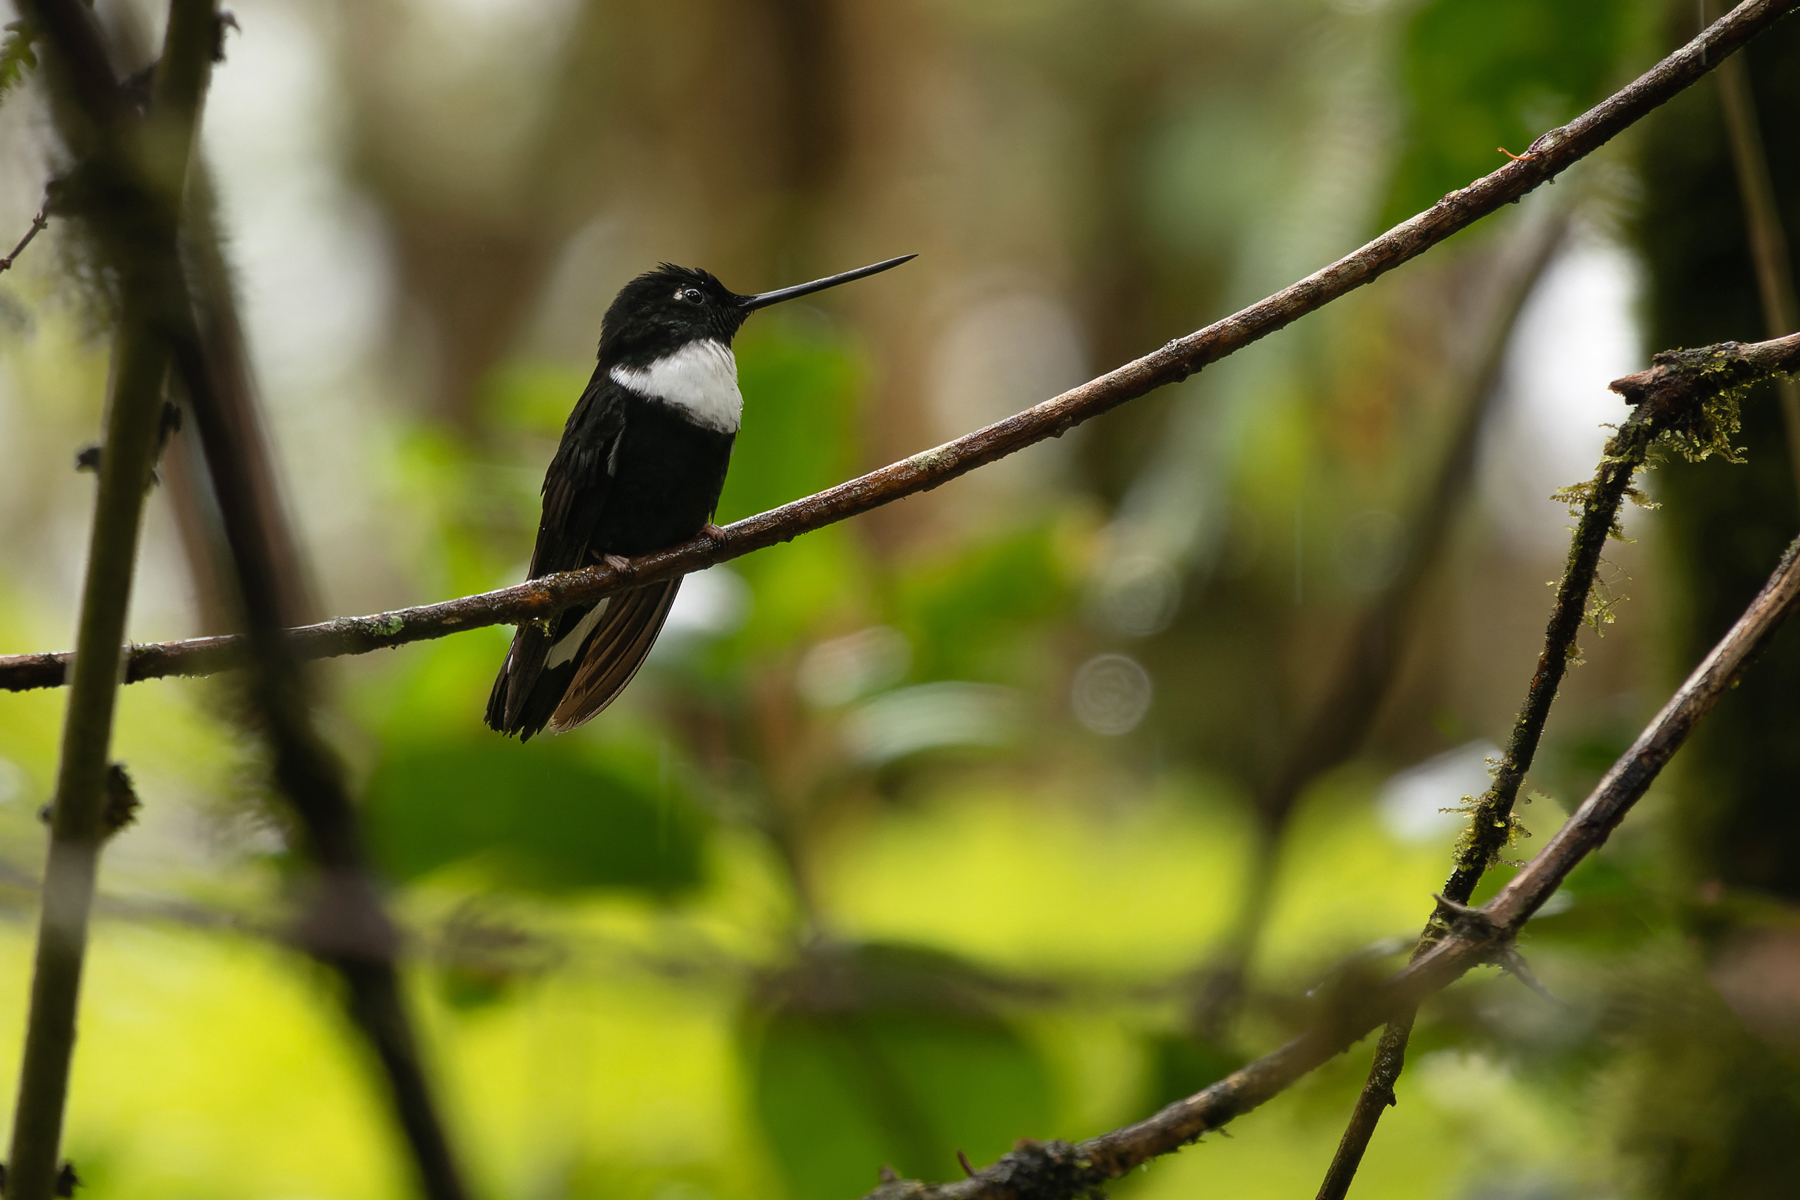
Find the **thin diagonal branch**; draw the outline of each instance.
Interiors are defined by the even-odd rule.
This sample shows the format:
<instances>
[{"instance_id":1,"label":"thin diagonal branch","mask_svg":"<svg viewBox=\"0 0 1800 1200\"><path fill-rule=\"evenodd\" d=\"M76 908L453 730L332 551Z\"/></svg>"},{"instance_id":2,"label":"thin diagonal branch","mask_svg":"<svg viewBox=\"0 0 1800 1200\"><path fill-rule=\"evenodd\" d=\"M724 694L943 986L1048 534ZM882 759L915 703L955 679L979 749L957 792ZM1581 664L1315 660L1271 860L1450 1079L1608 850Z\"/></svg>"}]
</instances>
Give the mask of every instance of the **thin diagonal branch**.
<instances>
[{"instance_id":1,"label":"thin diagonal branch","mask_svg":"<svg viewBox=\"0 0 1800 1200\"><path fill-rule=\"evenodd\" d=\"M1796 539L1759 595L1546 847L1487 905L1451 922L1432 921L1424 944L1403 970L1378 990L1331 999L1312 1028L1272 1053L1142 1121L1082 1142L1026 1143L966 1179L936 1185L887 1177L865 1200L1069 1200L1191 1142L1258 1106L1383 1023L1408 1021L1422 1000L1474 967L1508 951L1515 935L1584 857L1600 847L1691 732L1800 603L1800 544ZM1737 397L1747 385L1776 373L1800 370L1800 335L1745 347L1734 344L1655 355L1652 368L1610 384L1635 410L1612 440L1596 479L1583 490L1585 510L1547 633L1546 659L1562 662L1585 610L1596 561L1633 475L1654 441L1662 439L1691 454L1729 448ZM1484 798L1458 862L1458 873L1504 846L1504 832L1480 830L1481 814L1496 814L1493 791ZM1519 725L1539 724L1556 689L1542 660ZM1513 749L1535 744L1536 734L1516 727ZM1504 763L1495 783L1497 793L1509 778Z\"/></svg>"},{"instance_id":2,"label":"thin diagonal branch","mask_svg":"<svg viewBox=\"0 0 1800 1200\"><path fill-rule=\"evenodd\" d=\"M1800 301L1796 297L1791 256L1757 118L1748 65L1742 56L1734 56L1720 66L1718 81L1722 106L1741 196L1752 261L1768 336L1774 339L1800 330ZM1786 379L1777 384L1789 452L1790 467L1796 489L1800 491L1800 380Z\"/></svg>"},{"instance_id":3,"label":"thin diagonal branch","mask_svg":"<svg viewBox=\"0 0 1800 1200\"><path fill-rule=\"evenodd\" d=\"M1618 535L1618 512L1653 444L1666 440L1695 458L1717 451L1732 455L1728 437L1737 430L1736 394L1749 380L1800 366L1800 335L1750 347L1724 346L1656 355L1652 370L1615 381L1612 385L1635 409L1609 442L1593 481L1565 493L1583 507L1548 624L1542 652L1491 787L1473 807L1442 897L1453 905L1466 905L1485 872L1514 835L1513 808L1521 785L1531 765L1584 617L1594 613L1591 597L1602 550L1609 535ZM1319 1200L1343 1200L1384 1111L1396 1102L1393 1089L1402 1070L1415 1014L1403 1011L1384 1029L1367 1079L1318 1194ZM1435 914L1421 935L1414 957L1426 954L1446 930ZM1758 370L1756 364L1783 364Z\"/></svg>"},{"instance_id":4,"label":"thin diagonal branch","mask_svg":"<svg viewBox=\"0 0 1800 1200\"><path fill-rule=\"evenodd\" d=\"M696 540L637 558L624 570L601 566L547 576L501 590L361 617L344 617L284 631L288 652L303 661L363 653L498 624L515 624L550 616L573 603L722 563L852 515L836 508L842 493L907 465L903 463L727 527L721 541ZM243 637L228 635L130 646L124 675L127 683L157 678L204 676L243 667L249 658ZM1759 343L1725 343L1700 349L1659 354L1656 359L1701 362L1718 382L1737 382L1800 371L1800 336ZM0 656L0 689L16 691L62 686L74 655L66 651ZM1695 383L1679 372L1659 381L1658 388L1691 388ZM1615 388L1637 387L1651 372L1619 381Z\"/></svg>"},{"instance_id":5,"label":"thin diagonal branch","mask_svg":"<svg viewBox=\"0 0 1800 1200\"><path fill-rule=\"evenodd\" d=\"M966 1179L939 1184L888 1178L864 1200L1065 1200L1085 1194L1155 1158L1175 1151L1262 1104L1393 1016L1415 1010L1421 1001L1475 967L1505 952L1518 932L1584 858L1599 848L1698 724L1800 604L1800 542L1794 542L1762 591L1546 847L1487 904L1454 923L1439 941L1381 987L1334 999L1309 1031L1200 1092L1171 1104L1149 1118L1076 1144L1026 1142Z\"/></svg>"},{"instance_id":6,"label":"thin diagonal branch","mask_svg":"<svg viewBox=\"0 0 1800 1200\"><path fill-rule=\"evenodd\" d=\"M1800 6L1800 0L1748 0L1630 84L1568 124L1543 134L1521 158L1455 192L1352 253L1254 305L1021 413L851 481L734 524L718 542L703 537L636 559L623 570L602 566L547 577L493 592L361 618L343 618L292 632L293 652L304 659L363 653L496 624L518 624L543 619L571 605L706 568L934 488L1198 371L1378 278L1554 178L1700 78L1755 36ZM210 638L133 648L126 681L172 675L200 675L245 665L244 645L233 639ZM66 663L58 654L0 658L0 686L11 690L60 685Z\"/></svg>"},{"instance_id":7,"label":"thin diagonal branch","mask_svg":"<svg viewBox=\"0 0 1800 1200\"><path fill-rule=\"evenodd\" d=\"M172 259L122 252L116 258L122 295L104 452L97 469L99 485L79 622L78 655L62 741L6 1187L10 1200L50 1200L58 1184L61 1140L88 931L105 823L110 744L138 540L159 426L169 350L158 333L179 290ZM158 116L151 122L121 120L114 89L98 92L107 121L95 122L80 80L87 49L99 41L89 12L70 0L22 3L22 14L42 32L57 124L71 144L82 147L89 180L128 181L123 192L98 201L91 191L80 211L97 232L112 221L173 245L180 204L179 181L185 172L208 79L213 41L211 0L178 0L172 7L161 61L153 81ZM121 238L101 232L101 240L120 250Z\"/></svg>"}]
</instances>

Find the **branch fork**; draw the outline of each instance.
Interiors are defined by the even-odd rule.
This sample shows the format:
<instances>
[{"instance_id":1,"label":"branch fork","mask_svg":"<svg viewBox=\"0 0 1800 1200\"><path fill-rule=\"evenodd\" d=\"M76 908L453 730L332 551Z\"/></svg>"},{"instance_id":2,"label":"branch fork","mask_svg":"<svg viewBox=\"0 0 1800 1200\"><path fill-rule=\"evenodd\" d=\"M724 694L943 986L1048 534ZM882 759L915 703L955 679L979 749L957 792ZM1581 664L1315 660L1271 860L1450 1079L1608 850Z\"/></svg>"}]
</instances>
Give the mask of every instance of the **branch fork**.
<instances>
[{"instance_id":1,"label":"branch fork","mask_svg":"<svg viewBox=\"0 0 1800 1200\"><path fill-rule=\"evenodd\" d=\"M1431 919L1433 924L1478 948L1485 947L1486 961L1510 975L1543 998L1561 1004L1537 977L1516 945L1518 931L1516 927L1496 921L1485 907L1473 907L1459 903L1439 893L1433 893L1437 906ZM1389 1107L1396 1103L1389 1088L1385 1088Z\"/></svg>"}]
</instances>

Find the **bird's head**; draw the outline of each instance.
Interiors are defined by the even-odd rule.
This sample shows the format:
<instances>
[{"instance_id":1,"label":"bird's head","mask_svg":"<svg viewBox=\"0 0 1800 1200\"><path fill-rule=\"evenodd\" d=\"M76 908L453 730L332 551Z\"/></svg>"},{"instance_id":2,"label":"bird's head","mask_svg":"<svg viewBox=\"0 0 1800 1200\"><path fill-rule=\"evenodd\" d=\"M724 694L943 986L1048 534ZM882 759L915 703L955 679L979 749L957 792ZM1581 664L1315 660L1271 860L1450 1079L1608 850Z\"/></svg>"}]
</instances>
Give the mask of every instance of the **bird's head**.
<instances>
[{"instance_id":1,"label":"bird's head","mask_svg":"<svg viewBox=\"0 0 1800 1200\"><path fill-rule=\"evenodd\" d=\"M603 318L599 357L602 366L640 367L674 352L693 341L711 339L728 345L747 318L754 310L878 273L908 261L916 255L906 255L807 283L755 295L735 294L706 270L664 264L633 279L621 289Z\"/></svg>"}]
</instances>

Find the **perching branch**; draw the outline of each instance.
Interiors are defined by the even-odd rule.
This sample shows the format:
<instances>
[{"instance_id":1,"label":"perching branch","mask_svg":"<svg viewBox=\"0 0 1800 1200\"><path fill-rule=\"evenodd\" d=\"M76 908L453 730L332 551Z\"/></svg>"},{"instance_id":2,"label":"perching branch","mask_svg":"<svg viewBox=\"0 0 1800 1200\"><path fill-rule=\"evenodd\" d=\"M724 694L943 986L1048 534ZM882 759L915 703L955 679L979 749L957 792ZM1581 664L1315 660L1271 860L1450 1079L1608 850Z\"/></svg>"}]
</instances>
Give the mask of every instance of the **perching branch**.
<instances>
[{"instance_id":1,"label":"perching branch","mask_svg":"<svg viewBox=\"0 0 1800 1200\"><path fill-rule=\"evenodd\" d=\"M1026 1142L967 1178L939 1185L898 1179L884 1171L883 1183L864 1200L1067 1200L1087 1193L1160 1155L1171 1153L1262 1104L1393 1016L1414 1010L1421 1001L1475 967L1507 953L1518 932L1584 858L1599 848L1704 716L1800 604L1800 542L1794 542L1762 591L1546 847L1487 904L1455 919L1438 942L1381 987L1329 1003L1314 1028L1204 1090L1168 1106L1147 1119L1076 1144Z\"/></svg>"},{"instance_id":2,"label":"perching branch","mask_svg":"<svg viewBox=\"0 0 1800 1200\"><path fill-rule=\"evenodd\" d=\"M1745 347L1730 342L1700 350L1655 354L1653 368L1610 384L1635 410L1607 445L1595 479L1563 494L1583 507L1545 635L1545 645L1501 762L1494 770L1494 784L1473 807L1442 897L1453 905L1466 905L1479 881L1514 834L1513 805L1535 753L1584 616L1597 622L1604 617L1592 597L1601 552L1609 535L1618 535L1618 510L1653 445L1664 440L1695 459L1717 451L1731 457L1730 437L1737 429L1736 395L1752 381L1800 366L1800 335ZM1384 1111L1395 1103L1393 1088L1402 1070L1415 1013L1405 1012L1384 1028L1370 1072L1319 1192L1317 1200L1343 1200ZM1420 938L1414 957L1427 953L1445 929L1435 914Z\"/></svg>"},{"instance_id":3,"label":"perching branch","mask_svg":"<svg viewBox=\"0 0 1800 1200\"><path fill-rule=\"evenodd\" d=\"M1568 124L1541 135L1523 155L1376 238L1358 250L1256 304L1021 413L851 481L727 527L718 542L703 537L634 560L624 569L599 566L538 579L497 591L360 618L343 618L290 631L291 651L302 660L358 654L493 625L540 621L573 604L707 568L927 490L1053 436L1164 385L1181 380L1372 281L1554 178L1700 78L1756 35L1798 7L1800 0L1748 0L1632 83ZM237 638L204 638L132 648L126 682L173 675L204 675L246 664L245 645ZM61 685L65 677L66 655L40 654L0 658L0 687L15 690Z\"/></svg>"},{"instance_id":4,"label":"perching branch","mask_svg":"<svg viewBox=\"0 0 1800 1200\"><path fill-rule=\"evenodd\" d=\"M1768 336L1774 339L1800 330L1800 302L1796 296L1790 253L1759 127L1747 63L1736 55L1720 66L1718 81L1723 112L1742 201L1752 261ZM1800 490L1800 380L1787 379L1777 383L1788 446L1790 467L1796 488Z\"/></svg>"},{"instance_id":5,"label":"perching branch","mask_svg":"<svg viewBox=\"0 0 1800 1200\"><path fill-rule=\"evenodd\" d=\"M172 263L140 252L116 255L122 302L104 451L97 468L98 494L79 619L78 652L63 735L6 1186L10 1200L49 1200L57 1188L62 1130L88 930L105 822L110 742L139 532L160 422L168 350L160 332L179 284ZM81 213L110 248L121 249L124 235L109 236L100 227L126 212L117 224L173 244L185 171L208 78L213 41L211 0L178 0L172 7L162 60L154 78L157 115L152 123L126 119L115 91L90 94L82 86L87 50L99 44L88 9L67 0L38 0L20 6L43 36L57 122L72 147L79 147L87 174Z\"/></svg>"}]
</instances>

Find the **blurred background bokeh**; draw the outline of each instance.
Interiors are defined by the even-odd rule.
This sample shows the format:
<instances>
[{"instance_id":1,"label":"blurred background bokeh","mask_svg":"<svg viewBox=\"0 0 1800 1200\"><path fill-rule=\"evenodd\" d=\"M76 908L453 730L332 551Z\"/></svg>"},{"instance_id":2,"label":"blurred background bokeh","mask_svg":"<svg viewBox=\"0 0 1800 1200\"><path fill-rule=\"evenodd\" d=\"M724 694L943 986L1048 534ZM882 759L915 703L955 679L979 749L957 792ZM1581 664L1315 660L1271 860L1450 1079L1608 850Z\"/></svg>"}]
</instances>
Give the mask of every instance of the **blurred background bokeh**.
<instances>
[{"instance_id":1,"label":"blurred background bokeh","mask_svg":"<svg viewBox=\"0 0 1800 1200\"><path fill-rule=\"evenodd\" d=\"M1302 1027L1308 990L1348 962L1391 962L1417 932L1448 869L1461 797L1479 792L1531 674L1570 518L1549 493L1589 475L1619 404L1605 386L1666 346L1765 336L1715 84L1708 80L1541 192L1374 285L1192 379L947 487L692 577L648 668L616 707L576 734L519 745L486 732L480 714L510 631L490 629L322 666L320 691L408 936L411 992L455 1136L485 1197L848 1200L882 1167L944 1180L1028 1137L1087 1137L1197 1089ZM755 513L988 423L1257 299L1501 163L1696 31L1692 0L238 0L203 137L314 616L369 613L498 587L523 578L544 465L591 367L601 311L623 281L662 260L706 267L748 292L914 251L904 270L755 317L737 343L747 411L719 521ZM1524 948L1557 1003L1485 971L1431 1005L1355 1196L1460 1200L1792 1195L1800 1150L1800 634L1787 633L1628 822L1531 926ZM287 834L226 684L159 680L126 689L116 741L146 808L106 853L67 1145L93 1198L394 1198L410 1186L379 1087L322 971L288 947ZM1800 523L1776 404L1761 392L1746 402L1747 463L1658 468L1602 571L1617 620L1587 632L1530 780L1525 832L1553 831L1742 606ZM96 437L109 345L78 249L56 223L0 281L0 653L68 647L93 492L73 456ZM1312 1195L1367 1067L1367 1043L1248 1118L1115 1188L1129 1198ZM0 1079L16 1069L61 694L0 695ZM221 603L173 477L152 501L130 635L146 641L218 631ZM1748 51L1763 134L1791 240L1800 246L1800 20ZM24 232L58 160L38 79L0 103L0 242ZM121 46L153 46L162 6L101 2ZM1357 630L1374 630L1373 675L1345 674Z\"/></svg>"}]
</instances>

